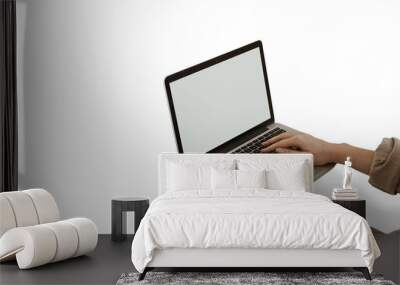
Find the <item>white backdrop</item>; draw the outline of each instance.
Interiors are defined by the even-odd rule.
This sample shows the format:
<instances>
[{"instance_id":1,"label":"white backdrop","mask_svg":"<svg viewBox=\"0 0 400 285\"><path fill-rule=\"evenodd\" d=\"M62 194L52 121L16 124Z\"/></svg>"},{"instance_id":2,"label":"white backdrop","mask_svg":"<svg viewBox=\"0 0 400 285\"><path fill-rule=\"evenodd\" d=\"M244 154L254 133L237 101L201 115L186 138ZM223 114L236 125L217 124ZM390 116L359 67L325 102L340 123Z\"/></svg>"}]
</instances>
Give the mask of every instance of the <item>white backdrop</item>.
<instances>
[{"instance_id":1,"label":"white backdrop","mask_svg":"<svg viewBox=\"0 0 400 285\"><path fill-rule=\"evenodd\" d=\"M113 196L147 196L154 198L156 194L156 159L159 152L176 150L163 82L166 75L258 39L263 41L272 95L277 121L334 142L346 142L368 148L375 148L384 136L400 136L400 52L400 2L393 0L322 1L318 0L296 1L206 1L62 0L17 0L18 28L18 40L20 147L20 188L41 186L54 194L65 217L86 216L94 220L102 233L110 232L110 201ZM400 229L400 196L395 197L382 193L367 185L366 177L360 174L354 176L355 184L367 200L368 222L385 233ZM340 184L342 167L338 167L316 184L317 192L329 194L332 187Z\"/></svg>"}]
</instances>

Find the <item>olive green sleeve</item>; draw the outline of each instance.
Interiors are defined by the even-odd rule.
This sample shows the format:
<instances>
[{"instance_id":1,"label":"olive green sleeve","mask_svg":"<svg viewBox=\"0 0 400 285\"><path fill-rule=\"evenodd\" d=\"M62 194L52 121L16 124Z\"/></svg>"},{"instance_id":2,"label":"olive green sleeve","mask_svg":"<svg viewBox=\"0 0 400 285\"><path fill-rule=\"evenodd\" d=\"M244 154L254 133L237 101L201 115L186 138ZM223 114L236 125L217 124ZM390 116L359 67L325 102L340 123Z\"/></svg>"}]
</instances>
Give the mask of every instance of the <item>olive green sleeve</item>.
<instances>
[{"instance_id":1,"label":"olive green sleeve","mask_svg":"<svg viewBox=\"0 0 400 285\"><path fill-rule=\"evenodd\" d=\"M369 183L373 186L380 189L385 192L391 194L395 194L400 193L400 140L396 138L384 138L381 143L376 150L373 159L369 173Z\"/></svg>"}]
</instances>

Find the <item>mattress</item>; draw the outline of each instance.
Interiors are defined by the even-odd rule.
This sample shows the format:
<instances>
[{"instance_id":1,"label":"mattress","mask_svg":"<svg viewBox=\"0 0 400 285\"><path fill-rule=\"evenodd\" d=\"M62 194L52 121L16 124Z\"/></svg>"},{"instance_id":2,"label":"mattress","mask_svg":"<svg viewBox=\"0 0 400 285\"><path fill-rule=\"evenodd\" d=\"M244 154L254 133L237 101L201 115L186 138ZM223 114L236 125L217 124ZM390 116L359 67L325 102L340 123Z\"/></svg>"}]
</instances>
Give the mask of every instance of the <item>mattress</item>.
<instances>
[{"instance_id":1,"label":"mattress","mask_svg":"<svg viewBox=\"0 0 400 285\"><path fill-rule=\"evenodd\" d=\"M366 266L372 271L374 260L379 256L380 252L369 226L365 219L354 213L332 202L326 197L306 192L294 191L284 191L261 189L242 189L238 191L232 191L228 189L224 191L193 190L168 192L154 200L136 232L132 245L132 261L136 269L141 273L152 260L156 250L171 249L175 248L182 249L304 249L359 250Z\"/></svg>"}]
</instances>

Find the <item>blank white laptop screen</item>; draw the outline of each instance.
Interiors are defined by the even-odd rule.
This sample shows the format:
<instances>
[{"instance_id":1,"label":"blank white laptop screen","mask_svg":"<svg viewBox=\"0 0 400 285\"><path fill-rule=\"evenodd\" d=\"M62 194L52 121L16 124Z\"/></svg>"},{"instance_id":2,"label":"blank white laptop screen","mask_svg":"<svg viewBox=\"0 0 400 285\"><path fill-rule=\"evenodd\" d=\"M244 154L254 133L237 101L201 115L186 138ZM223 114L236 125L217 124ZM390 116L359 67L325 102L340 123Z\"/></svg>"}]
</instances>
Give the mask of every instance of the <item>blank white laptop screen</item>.
<instances>
[{"instance_id":1,"label":"blank white laptop screen","mask_svg":"<svg viewBox=\"0 0 400 285\"><path fill-rule=\"evenodd\" d=\"M170 83L171 94L173 99L176 117L183 149L184 152L206 152L271 118L263 72L260 49L254 49Z\"/></svg>"}]
</instances>

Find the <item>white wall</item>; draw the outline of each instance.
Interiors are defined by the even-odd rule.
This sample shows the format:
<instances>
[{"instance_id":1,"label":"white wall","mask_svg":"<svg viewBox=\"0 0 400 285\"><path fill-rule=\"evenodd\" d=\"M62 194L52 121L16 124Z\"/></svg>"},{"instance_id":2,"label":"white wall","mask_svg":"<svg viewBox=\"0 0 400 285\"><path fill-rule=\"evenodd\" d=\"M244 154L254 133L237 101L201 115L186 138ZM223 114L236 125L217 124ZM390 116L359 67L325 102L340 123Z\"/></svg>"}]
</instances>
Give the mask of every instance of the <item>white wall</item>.
<instances>
[{"instance_id":1,"label":"white wall","mask_svg":"<svg viewBox=\"0 0 400 285\"><path fill-rule=\"evenodd\" d=\"M159 152L176 150L163 82L166 75L258 39L263 40L272 94L277 120L320 137L337 142L346 142L369 148L375 148L384 136L400 136L400 53L400 16L400 2L394 0L314 1L209 1L49 0L18 0L20 137L20 188L40 186L50 190L55 196L65 217L86 216L92 218L103 233L110 232L110 201L113 196L148 196L153 198L156 194L156 157ZM366 176L355 174L355 183L368 201L368 219L373 226L385 232L400 229L400 196L392 197L367 185ZM316 184L317 192L329 194L331 188L340 184L342 168L338 167Z\"/></svg>"}]
</instances>

